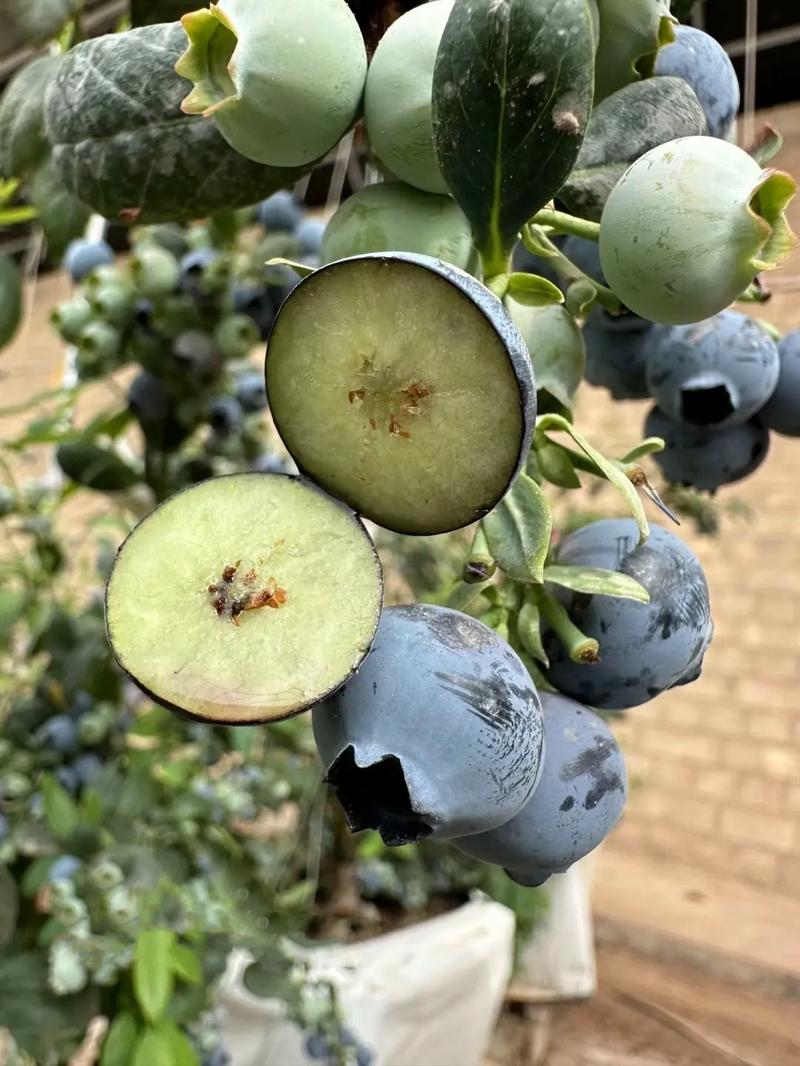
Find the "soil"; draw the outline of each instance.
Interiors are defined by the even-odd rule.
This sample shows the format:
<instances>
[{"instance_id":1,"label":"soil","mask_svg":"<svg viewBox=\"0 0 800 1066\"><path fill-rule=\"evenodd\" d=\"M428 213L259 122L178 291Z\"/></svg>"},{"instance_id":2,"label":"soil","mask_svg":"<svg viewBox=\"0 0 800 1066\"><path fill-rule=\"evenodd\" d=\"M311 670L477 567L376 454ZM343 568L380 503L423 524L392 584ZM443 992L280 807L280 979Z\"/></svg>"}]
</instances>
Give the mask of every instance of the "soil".
<instances>
[{"instance_id":1,"label":"soil","mask_svg":"<svg viewBox=\"0 0 800 1066\"><path fill-rule=\"evenodd\" d=\"M503 1014L484 1066L796 1066L800 1061L800 1001L769 996L721 979L690 966L649 958L622 947L602 946L598 949L599 991L592 1000L541 1007L508 1006Z\"/></svg>"}]
</instances>

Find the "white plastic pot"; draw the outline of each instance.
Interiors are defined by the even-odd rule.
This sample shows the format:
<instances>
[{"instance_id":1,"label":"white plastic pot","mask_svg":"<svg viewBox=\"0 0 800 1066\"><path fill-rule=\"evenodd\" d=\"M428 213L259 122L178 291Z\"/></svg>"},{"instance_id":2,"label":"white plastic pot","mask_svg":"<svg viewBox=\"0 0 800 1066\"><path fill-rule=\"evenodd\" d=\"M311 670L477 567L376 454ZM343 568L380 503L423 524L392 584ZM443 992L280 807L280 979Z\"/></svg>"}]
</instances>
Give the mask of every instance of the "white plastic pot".
<instances>
[{"instance_id":1,"label":"white plastic pot","mask_svg":"<svg viewBox=\"0 0 800 1066\"><path fill-rule=\"evenodd\" d=\"M490 900L475 900L446 915L365 942L315 948L302 954L310 964L311 976L333 982L348 1026L375 1055L373 1066L479 1066L489 1045L513 965L514 912ZM286 1017L280 1001L258 998L245 988L242 978L250 958L245 952L233 952L218 993L223 1042L232 1057L232 1066L313 1066L303 1049L303 1035Z\"/></svg>"}]
</instances>

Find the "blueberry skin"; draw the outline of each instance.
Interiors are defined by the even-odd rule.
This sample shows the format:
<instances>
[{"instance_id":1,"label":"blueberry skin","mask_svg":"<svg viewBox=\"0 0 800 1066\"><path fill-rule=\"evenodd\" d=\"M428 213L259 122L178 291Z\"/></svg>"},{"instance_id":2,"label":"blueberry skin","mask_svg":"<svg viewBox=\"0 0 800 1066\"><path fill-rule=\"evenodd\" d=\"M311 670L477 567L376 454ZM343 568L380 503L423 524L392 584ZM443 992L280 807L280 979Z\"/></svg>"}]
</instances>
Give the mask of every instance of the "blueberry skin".
<instances>
[{"instance_id":1,"label":"blueberry skin","mask_svg":"<svg viewBox=\"0 0 800 1066\"><path fill-rule=\"evenodd\" d=\"M250 413L257 412L265 409L267 405L266 387L263 373L256 370L244 372L237 380L235 387L235 396L244 411Z\"/></svg>"},{"instance_id":2,"label":"blueberry skin","mask_svg":"<svg viewBox=\"0 0 800 1066\"><path fill-rule=\"evenodd\" d=\"M785 436L800 437L800 329L787 334L778 345L780 361L779 378L775 389L759 416L764 425L770 429Z\"/></svg>"},{"instance_id":3,"label":"blueberry skin","mask_svg":"<svg viewBox=\"0 0 800 1066\"><path fill-rule=\"evenodd\" d=\"M429 605L388 607L383 612L373 647L354 677L335 695L313 710L313 728L327 783L334 787L353 831L376 828L387 845L400 845L431 836L443 839L487 830L513 817L527 800L538 776L542 747L542 721L538 695L528 673L514 651L490 628L460 612Z\"/></svg>"},{"instance_id":4,"label":"blueberry skin","mask_svg":"<svg viewBox=\"0 0 800 1066\"><path fill-rule=\"evenodd\" d=\"M602 842L620 818L626 801L627 777L624 758L608 726L588 708L562 695L543 692L541 698L544 723L544 759L541 777L532 796L520 813L508 822L489 832L452 841L458 849L475 858L504 867L512 879L526 885L542 884L552 873L563 872Z\"/></svg>"},{"instance_id":5,"label":"blueberry skin","mask_svg":"<svg viewBox=\"0 0 800 1066\"><path fill-rule=\"evenodd\" d=\"M282 291L279 287L263 286L259 287L246 284L239 284L234 287L232 294L233 309L237 313L246 315L254 321L259 329L262 340L266 340L277 313L282 297L278 298Z\"/></svg>"},{"instance_id":6,"label":"blueberry skin","mask_svg":"<svg viewBox=\"0 0 800 1066\"><path fill-rule=\"evenodd\" d=\"M48 719L37 732L37 741L63 754L70 754L78 748L78 736L75 722L67 714L57 714Z\"/></svg>"},{"instance_id":7,"label":"blueberry skin","mask_svg":"<svg viewBox=\"0 0 800 1066\"><path fill-rule=\"evenodd\" d=\"M307 1055L313 1059L325 1059L329 1054L330 1050L330 1045L326 1039L321 1035L317 1033L311 1033L306 1038L304 1042L304 1048Z\"/></svg>"},{"instance_id":8,"label":"blueberry skin","mask_svg":"<svg viewBox=\"0 0 800 1066\"><path fill-rule=\"evenodd\" d=\"M258 216L260 224L267 230L273 232L294 232L301 222L303 217L301 208L291 193L282 189L263 201L258 208Z\"/></svg>"},{"instance_id":9,"label":"blueberry skin","mask_svg":"<svg viewBox=\"0 0 800 1066\"><path fill-rule=\"evenodd\" d=\"M80 281L100 266L113 264L115 256L111 247L104 241L95 242L82 239L71 241L66 251L63 264L73 281Z\"/></svg>"},{"instance_id":10,"label":"blueberry skin","mask_svg":"<svg viewBox=\"0 0 800 1066\"><path fill-rule=\"evenodd\" d=\"M696 28L681 25L675 28L675 41L658 51L655 67L655 74L682 78L692 87L705 113L710 136L728 140L732 132L741 99L740 87L734 67L724 48L711 36Z\"/></svg>"},{"instance_id":11,"label":"blueberry skin","mask_svg":"<svg viewBox=\"0 0 800 1066\"><path fill-rule=\"evenodd\" d=\"M214 261L219 258L219 254L214 248L201 248L186 253L180 260L181 279L180 283L182 290L194 298L204 295L202 283L205 272Z\"/></svg>"},{"instance_id":12,"label":"blueberry skin","mask_svg":"<svg viewBox=\"0 0 800 1066\"><path fill-rule=\"evenodd\" d=\"M216 432L223 434L229 433L238 427L241 423L243 412L242 407L237 398L225 395L214 398L211 402L209 414L209 423Z\"/></svg>"},{"instance_id":13,"label":"blueberry skin","mask_svg":"<svg viewBox=\"0 0 800 1066\"><path fill-rule=\"evenodd\" d=\"M648 413L644 429L645 436L663 437L666 445L665 450L652 456L665 478L671 483L691 487L703 491L714 492L721 487L741 480L755 471L765 460L769 449L770 435L759 417L741 425L719 430L698 429L669 419L656 407Z\"/></svg>"},{"instance_id":14,"label":"blueberry skin","mask_svg":"<svg viewBox=\"0 0 800 1066\"><path fill-rule=\"evenodd\" d=\"M94 698L82 689L75 693L69 712L73 718L80 719L83 715L92 711L94 707Z\"/></svg>"},{"instance_id":15,"label":"blueberry skin","mask_svg":"<svg viewBox=\"0 0 800 1066\"><path fill-rule=\"evenodd\" d=\"M615 400L637 400L649 397L646 375L647 354L651 343L654 327L639 319L644 328L609 328L598 321L593 313L587 320L583 333L586 352L585 379L593 385L605 387Z\"/></svg>"},{"instance_id":16,"label":"blueberry skin","mask_svg":"<svg viewBox=\"0 0 800 1066\"><path fill-rule=\"evenodd\" d=\"M80 868L81 864L79 859L70 855L62 855L50 866L47 877L48 883L53 884L62 880L71 880Z\"/></svg>"},{"instance_id":17,"label":"blueberry skin","mask_svg":"<svg viewBox=\"0 0 800 1066\"><path fill-rule=\"evenodd\" d=\"M590 566L619 571L636 579L650 593L650 604L610 596L589 595L554 586L549 589L563 603L577 627L600 643L600 662L592 664L572 663L553 631L545 631L543 643L552 663L546 673L549 681L560 692L592 707L622 709L641 705L686 678L695 679L713 633L707 582L697 557L679 538L661 526L652 525L649 541L638 547L638 529L633 519L606 519L591 523L566 537L557 548L558 565Z\"/></svg>"},{"instance_id":18,"label":"blueberry skin","mask_svg":"<svg viewBox=\"0 0 800 1066\"><path fill-rule=\"evenodd\" d=\"M650 392L656 403L668 417L698 427L719 428L746 423L763 407L775 390L780 370L780 359L777 344L755 320L736 311L728 310L695 324L657 327L652 336L647 359L647 381Z\"/></svg>"},{"instance_id":19,"label":"blueberry skin","mask_svg":"<svg viewBox=\"0 0 800 1066\"><path fill-rule=\"evenodd\" d=\"M298 226L295 232L295 237L298 243L299 251L302 256L319 256L326 227L326 223L320 219L305 218Z\"/></svg>"},{"instance_id":20,"label":"blueberry skin","mask_svg":"<svg viewBox=\"0 0 800 1066\"><path fill-rule=\"evenodd\" d=\"M82 786L89 786L97 777L102 772L104 765L99 756L94 753L88 753L81 756L72 764L72 768Z\"/></svg>"},{"instance_id":21,"label":"blueberry skin","mask_svg":"<svg viewBox=\"0 0 800 1066\"><path fill-rule=\"evenodd\" d=\"M64 789L69 793L73 795L77 792L80 783L77 774L73 768L69 766L62 766L56 772L56 778Z\"/></svg>"},{"instance_id":22,"label":"blueberry skin","mask_svg":"<svg viewBox=\"0 0 800 1066\"><path fill-rule=\"evenodd\" d=\"M173 450L188 436L189 429L179 422L174 412L175 401L173 395L161 379L148 371L142 371L131 384L128 394L128 406L139 424L143 434L148 443L162 450Z\"/></svg>"}]
</instances>

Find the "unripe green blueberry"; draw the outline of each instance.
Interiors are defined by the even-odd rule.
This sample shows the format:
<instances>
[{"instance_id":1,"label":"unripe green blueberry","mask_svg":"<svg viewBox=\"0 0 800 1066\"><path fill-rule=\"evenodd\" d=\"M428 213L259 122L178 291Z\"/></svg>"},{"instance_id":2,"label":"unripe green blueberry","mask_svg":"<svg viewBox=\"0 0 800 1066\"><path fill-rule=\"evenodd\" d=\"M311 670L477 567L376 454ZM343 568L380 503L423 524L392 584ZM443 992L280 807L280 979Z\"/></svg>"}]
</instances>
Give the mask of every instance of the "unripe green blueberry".
<instances>
[{"instance_id":1,"label":"unripe green blueberry","mask_svg":"<svg viewBox=\"0 0 800 1066\"><path fill-rule=\"evenodd\" d=\"M428 192L447 193L448 189L438 164L433 145L432 110L432 91L435 60L444 29L453 7L453 0L433 0L406 13L393 23L381 40L370 65L367 77L364 106L366 127L370 143L377 156L389 171L406 182Z\"/></svg>"},{"instance_id":2,"label":"unripe green blueberry","mask_svg":"<svg viewBox=\"0 0 800 1066\"><path fill-rule=\"evenodd\" d=\"M686 137L658 146L637 160L625 173L610 194L601 219L600 254L603 273L611 289L630 310L643 317L661 323L684 324L707 319L729 306L752 282L757 273L778 266L793 247L794 239L783 212L797 188L788 174L763 170L751 156L731 143L708 137Z\"/></svg>"},{"instance_id":3,"label":"unripe green blueberry","mask_svg":"<svg viewBox=\"0 0 800 1066\"><path fill-rule=\"evenodd\" d=\"M31 790L31 780L25 775L15 771L11 771L4 774L0 777L0 796L5 799L9 800L20 799L27 795Z\"/></svg>"},{"instance_id":4,"label":"unripe green blueberry","mask_svg":"<svg viewBox=\"0 0 800 1066\"><path fill-rule=\"evenodd\" d=\"M81 296L60 304L51 312L51 322L62 338L69 343L76 343L82 331L92 319L92 308L86 297Z\"/></svg>"},{"instance_id":5,"label":"unripe green blueberry","mask_svg":"<svg viewBox=\"0 0 800 1066\"><path fill-rule=\"evenodd\" d=\"M180 278L180 265L175 256L165 249L155 245L146 245L135 251L130 260L131 277L137 290L141 295L151 298L156 298L170 294L175 290Z\"/></svg>"},{"instance_id":6,"label":"unripe green blueberry","mask_svg":"<svg viewBox=\"0 0 800 1066\"><path fill-rule=\"evenodd\" d=\"M303 0L302 12L285 0L222 0L210 7L183 16L182 23L189 39L189 47L175 67L178 74L194 83L194 88L181 104L184 112L213 118L220 132L236 151L249 158L273 166L302 166L325 156L352 124L360 104L367 72L367 58L363 39L354 15L344 0Z\"/></svg>"},{"instance_id":7,"label":"unripe green blueberry","mask_svg":"<svg viewBox=\"0 0 800 1066\"><path fill-rule=\"evenodd\" d=\"M221 319L215 330L214 336L215 344L224 358L238 358L245 357L260 342L260 332L255 322L249 316L242 314L230 314Z\"/></svg>"},{"instance_id":8,"label":"unripe green blueberry","mask_svg":"<svg viewBox=\"0 0 800 1066\"><path fill-rule=\"evenodd\" d=\"M124 276L119 267L113 264L103 264L96 268L81 281L83 291L88 298L98 289L107 284L116 284L124 281Z\"/></svg>"},{"instance_id":9,"label":"unripe green blueberry","mask_svg":"<svg viewBox=\"0 0 800 1066\"><path fill-rule=\"evenodd\" d=\"M84 357L89 364L107 364L114 360L121 350L121 339L119 331L107 323L100 321L92 321L80 332L77 343L80 355Z\"/></svg>"},{"instance_id":10,"label":"unripe green blueberry","mask_svg":"<svg viewBox=\"0 0 800 1066\"><path fill-rule=\"evenodd\" d=\"M94 291L90 299L91 309L104 320L115 326L124 327L132 320L135 308L135 292L130 286L120 282L103 284Z\"/></svg>"}]
</instances>

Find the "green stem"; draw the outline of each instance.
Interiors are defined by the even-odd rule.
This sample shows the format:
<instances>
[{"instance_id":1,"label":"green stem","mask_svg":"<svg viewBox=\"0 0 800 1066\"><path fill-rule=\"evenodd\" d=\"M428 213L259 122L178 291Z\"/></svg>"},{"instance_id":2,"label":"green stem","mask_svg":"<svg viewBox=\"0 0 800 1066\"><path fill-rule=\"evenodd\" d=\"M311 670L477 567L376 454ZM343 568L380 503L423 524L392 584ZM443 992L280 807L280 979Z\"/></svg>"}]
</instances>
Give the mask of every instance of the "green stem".
<instances>
[{"instance_id":1,"label":"green stem","mask_svg":"<svg viewBox=\"0 0 800 1066\"><path fill-rule=\"evenodd\" d=\"M527 250L533 254L546 258L562 279L569 283L580 281L588 281L596 291L595 302L613 314L621 314L623 305L610 289L596 282L577 267L537 225L535 232L530 228L533 224L529 223L522 231L522 241Z\"/></svg>"},{"instance_id":2,"label":"green stem","mask_svg":"<svg viewBox=\"0 0 800 1066\"><path fill-rule=\"evenodd\" d=\"M584 664L591 664L599 661L599 645L597 641L583 633L572 621L563 605L543 588L535 590L541 614L558 637L573 662Z\"/></svg>"},{"instance_id":3,"label":"green stem","mask_svg":"<svg viewBox=\"0 0 800 1066\"><path fill-rule=\"evenodd\" d=\"M160 503L167 497L167 484L168 458L165 452L158 450L146 445L144 456L144 473L145 481L153 493L156 503Z\"/></svg>"},{"instance_id":4,"label":"green stem","mask_svg":"<svg viewBox=\"0 0 800 1066\"><path fill-rule=\"evenodd\" d=\"M466 611L471 605L481 594L481 585L475 584L469 584L461 580L457 580L453 585L446 601L445 606L454 610Z\"/></svg>"},{"instance_id":5,"label":"green stem","mask_svg":"<svg viewBox=\"0 0 800 1066\"><path fill-rule=\"evenodd\" d=\"M469 585L482 584L491 579L496 571L496 563L489 549L488 542L482 524L478 524L473 541L462 571L462 580Z\"/></svg>"},{"instance_id":6,"label":"green stem","mask_svg":"<svg viewBox=\"0 0 800 1066\"><path fill-rule=\"evenodd\" d=\"M499 300L503 301L507 293L509 280L507 273L499 273L487 279L484 284Z\"/></svg>"},{"instance_id":7,"label":"green stem","mask_svg":"<svg viewBox=\"0 0 800 1066\"><path fill-rule=\"evenodd\" d=\"M535 214L528 224L548 226L562 234L566 234L597 242L600 235L600 224L592 221L582 219L564 212L550 209L543 209Z\"/></svg>"}]
</instances>

